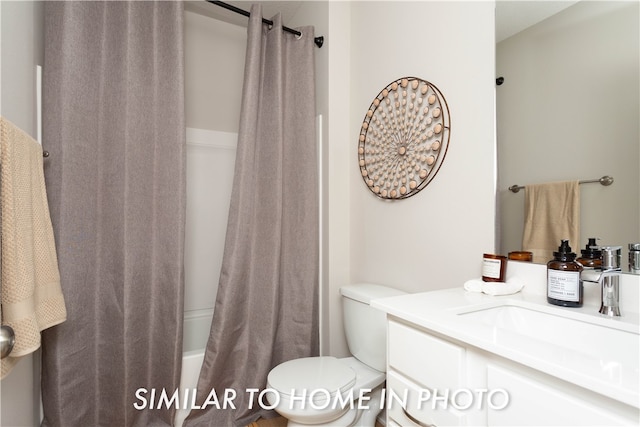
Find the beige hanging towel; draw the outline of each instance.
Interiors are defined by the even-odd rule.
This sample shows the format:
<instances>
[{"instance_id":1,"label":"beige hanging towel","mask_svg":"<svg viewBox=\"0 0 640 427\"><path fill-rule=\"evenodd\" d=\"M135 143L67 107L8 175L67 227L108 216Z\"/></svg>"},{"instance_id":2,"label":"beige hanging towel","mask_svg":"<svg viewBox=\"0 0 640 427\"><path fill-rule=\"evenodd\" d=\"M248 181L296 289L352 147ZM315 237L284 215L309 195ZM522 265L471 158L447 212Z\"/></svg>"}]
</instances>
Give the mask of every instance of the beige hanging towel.
<instances>
[{"instance_id":1,"label":"beige hanging towel","mask_svg":"<svg viewBox=\"0 0 640 427\"><path fill-rule=\"evenodd\" d=\"M525 190L525 219L522 249L533 253L533 263L546 263L553 258L553 252L557 250L561 240L568 239L570 245L575 251L579 246L580 194L578 180L532 185L526 185Z\"/></svg>"},{"instance_id":2,"label":"beige hanging towel","mask_svg":"<svg viewBox=\"0 0 640 427\"><path fill-rule=\"evenodd\" d=\"M66 320L66 310L61 288L53 232L46 195L43 169L42 148L34 139L10 122L0 116L0 179L1 247L1 324L11 326L15 332L15 345L10 355L1 360L1 378L5 377L21 357L40 348L40 332Z\"/></svg>"}]
</instances>

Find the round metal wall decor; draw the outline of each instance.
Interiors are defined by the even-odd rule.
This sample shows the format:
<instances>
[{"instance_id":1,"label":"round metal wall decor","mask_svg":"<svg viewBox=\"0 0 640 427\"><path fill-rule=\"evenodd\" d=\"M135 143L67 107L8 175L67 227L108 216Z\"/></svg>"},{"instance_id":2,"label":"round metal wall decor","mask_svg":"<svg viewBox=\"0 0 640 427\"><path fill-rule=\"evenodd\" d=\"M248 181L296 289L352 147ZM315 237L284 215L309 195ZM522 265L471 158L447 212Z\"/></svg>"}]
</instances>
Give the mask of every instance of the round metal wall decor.
<instances>
[{"instance_id":1,"label":"round metal wall decor","mask_svg":"<svg viewBox=\"0 0 640 427\"><path fill-rule=\"evenodd\" d=\"M359 137L358 158L362 178L373 194L382 199L389 200L405 199L416 194L425 187L434 177L443 163L449 143L450 125L449 110L445 99L439 89L429 82L415 77L404 77L391 82L373 100L364 118Z\"/></svg>"}]
</instances>

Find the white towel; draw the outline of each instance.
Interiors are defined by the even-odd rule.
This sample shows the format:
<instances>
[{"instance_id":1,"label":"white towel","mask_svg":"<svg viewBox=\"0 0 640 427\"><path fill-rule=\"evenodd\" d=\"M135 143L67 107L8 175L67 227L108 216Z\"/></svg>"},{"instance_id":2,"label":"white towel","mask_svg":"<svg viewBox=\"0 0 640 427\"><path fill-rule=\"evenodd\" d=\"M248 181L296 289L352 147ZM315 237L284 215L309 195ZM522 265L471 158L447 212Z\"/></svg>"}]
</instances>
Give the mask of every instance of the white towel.
<instances>
[{"instance_id":1,"label":"white towel","mask_svg":"<svg viewBox=\"0 0 640 427\"><path fill-rule=\"evenodd\" d=\"M481 279L473 279L469 280L464 283L464 289L470 292L481 292L493 296L514 294L521 291L524 286L524 282L515 276L506 282L485 282Z\"/></svg>"}]
</instances>

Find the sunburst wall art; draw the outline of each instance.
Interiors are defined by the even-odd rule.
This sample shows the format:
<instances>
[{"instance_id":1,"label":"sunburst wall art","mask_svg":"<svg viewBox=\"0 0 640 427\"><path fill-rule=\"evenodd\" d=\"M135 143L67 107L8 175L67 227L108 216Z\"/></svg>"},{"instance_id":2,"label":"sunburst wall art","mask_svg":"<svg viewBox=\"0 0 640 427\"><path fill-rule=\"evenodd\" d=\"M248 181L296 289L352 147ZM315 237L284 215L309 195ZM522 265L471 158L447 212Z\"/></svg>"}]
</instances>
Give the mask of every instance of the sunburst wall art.
<instances>
[{"instance_id":1,"label":"sunburst wall art","mask_svg":"<svg viewBox=\"0 0 640 427\"><path fill-rule=\"evenodd\" d=\"M442 165L448 148L451 127L448 107L444 97L438 88L428 81L413 77L404 77L391 82L374 98L364 118L360 132L358 144L358 159L362 177L369 190L380 199L391 200L405 199L416 194L431 182Z\"/></svg>"}]
</instances>

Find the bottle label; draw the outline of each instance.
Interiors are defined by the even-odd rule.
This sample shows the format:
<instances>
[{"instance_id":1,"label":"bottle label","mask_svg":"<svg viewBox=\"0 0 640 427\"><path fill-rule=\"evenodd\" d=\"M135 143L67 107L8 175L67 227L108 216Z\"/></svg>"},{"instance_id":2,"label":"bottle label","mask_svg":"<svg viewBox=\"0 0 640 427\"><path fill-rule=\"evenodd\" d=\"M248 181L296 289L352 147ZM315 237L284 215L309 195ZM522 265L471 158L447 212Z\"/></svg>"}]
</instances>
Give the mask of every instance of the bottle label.
<instances>
[{"instance_id":1,"label":"bottle label","mask_svg":"<svg viewBox=\"0 0 640 427\"><path fill-rule=\"evenodd\" d=\"M573 302L579 302L579 292L580 272L564 271L560 271L549 269L548 274L547 297L559 300Z\"/></svg>"},{"instance_id":2,"label":"bottle label","mask_svg":"<svg viewBox=\"0 0 640 427\"><path fill-rule=\"evenodd\" d=\"M483 261L482 272L482 276L495 279L500 279L501 267L501 260L497 259L492 259L484 258Z\"/></svg>"}]
</instances>

